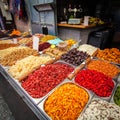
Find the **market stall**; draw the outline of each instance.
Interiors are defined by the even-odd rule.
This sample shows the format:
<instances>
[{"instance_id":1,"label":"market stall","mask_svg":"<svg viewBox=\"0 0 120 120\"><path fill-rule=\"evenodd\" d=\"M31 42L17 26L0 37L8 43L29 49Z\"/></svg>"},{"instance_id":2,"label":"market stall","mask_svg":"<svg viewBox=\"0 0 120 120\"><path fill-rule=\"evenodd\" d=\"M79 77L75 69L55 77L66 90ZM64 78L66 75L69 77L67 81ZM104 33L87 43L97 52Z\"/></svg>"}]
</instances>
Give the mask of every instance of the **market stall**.
<instances>
[{"instance_id":1,"label":"market stall","mask_svg":"<svg viewBox=\"0 0 120 120\"><path fill-rule=\"evenodd\" d=\"M88 38L90 33L94 31L100 30L101 28L101 30L107 26L110 26L106 24L97 24L97 25L93 23L93 24L84 25L83 23L79 24L72 24L58 23L58 36L62 39L68 39L72 38L78 41L79 42L80 40L82 45L83 44L88 43Z\"/></svg>"},{"instance_id":2,"label":"market stall","mask_svg":"<svg viewBox=\"0 0 120 120\"><path fill-rule=\"evenodd\" d=\"M60 119L65 119L82 120L86 118L90 120L91 116L96 120L97 118L101 119L108 118L115 118L116 120L120 119L120 106L119 99L120 73L120 50L116 48L112 48L101 50L94 46L88 44L84 44L80 45L74 40L69 40L63 41L56 36L36 34L35 36L40 37L38 46L43 45L42 49L33 50L33 42L30 41L34 39L32 38L26 40L22 37L17 38L17 42L18 46L6 48L6 46L0 50L0 71L2 79L1 82L3 84L2 91L4 91L4 94L7 94L5 87L6 83L18 94L20 101L24 101L24 107L29 109L29 113L22 117L23 120L27 117L40 120ZM6 44L10 44L10 39L6 41L4 40ZM0 44L5 44L1 39ZM44 44L42 44L46 42L50 44ZM20 110L21 106L17 106ZM23 109L24 112L27 109ZM20 111L15 110L19 113ZM11 42L13 42L12 38ZM89 114L89 110L91 113Z\"/></svg>"}]
</instances>

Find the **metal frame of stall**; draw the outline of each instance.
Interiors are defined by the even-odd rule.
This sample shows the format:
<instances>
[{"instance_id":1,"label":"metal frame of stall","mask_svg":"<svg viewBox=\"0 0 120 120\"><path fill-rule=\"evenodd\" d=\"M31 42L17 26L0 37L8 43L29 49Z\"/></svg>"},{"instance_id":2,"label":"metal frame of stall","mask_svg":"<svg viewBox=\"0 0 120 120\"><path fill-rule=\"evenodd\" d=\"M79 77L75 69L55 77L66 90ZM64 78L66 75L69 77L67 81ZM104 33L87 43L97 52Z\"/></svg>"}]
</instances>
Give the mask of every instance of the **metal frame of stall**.
<instances>
[{"instance_id":1,"label":"metal frame of stall","mask_svg":"<svg viewBox=\"0 0 120 120\"><path fill-rule=\"evenodd\" d=\"M15 81L15 80L12 79L12 78L0 64L0 72L4 77L7 83L8 81L9 83L15 91L16 93L17 91L17 94L21 97L21 101L22 99L26 104L36 116L37 116L38 120L49 120L48 116L45 115L42 110L41 111L39 107L38 109L37 103L36 105L25 92L26 91L23 91L20 87ZM30 115L26 113L28 116ZM15 99L13 98L12 98L13 100ZM19 108L19 105L18 106Z\"/></svg>"}]
</instances>

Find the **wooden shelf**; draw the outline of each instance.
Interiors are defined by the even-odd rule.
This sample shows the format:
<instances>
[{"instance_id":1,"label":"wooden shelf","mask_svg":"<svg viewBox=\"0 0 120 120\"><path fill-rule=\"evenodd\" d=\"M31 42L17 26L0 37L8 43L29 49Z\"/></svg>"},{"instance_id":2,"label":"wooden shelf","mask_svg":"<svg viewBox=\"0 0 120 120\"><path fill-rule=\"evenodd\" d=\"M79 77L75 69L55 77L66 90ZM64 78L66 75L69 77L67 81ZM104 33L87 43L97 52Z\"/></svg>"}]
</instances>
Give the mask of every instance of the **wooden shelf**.
<instances>
[{"instance_id":1,"label":"wooden shelf","mask_svg":"<svg viewBox=\"0 0 120 120\"><path fill-rule=\"evenodd\" d=\"M87 28L96 27L96 25L94 24L86 26L82 25L77 25L65 24L58 23L57 25L61 27L65 27L76 28L84 29Z\"/></svg>"}]
</instances>

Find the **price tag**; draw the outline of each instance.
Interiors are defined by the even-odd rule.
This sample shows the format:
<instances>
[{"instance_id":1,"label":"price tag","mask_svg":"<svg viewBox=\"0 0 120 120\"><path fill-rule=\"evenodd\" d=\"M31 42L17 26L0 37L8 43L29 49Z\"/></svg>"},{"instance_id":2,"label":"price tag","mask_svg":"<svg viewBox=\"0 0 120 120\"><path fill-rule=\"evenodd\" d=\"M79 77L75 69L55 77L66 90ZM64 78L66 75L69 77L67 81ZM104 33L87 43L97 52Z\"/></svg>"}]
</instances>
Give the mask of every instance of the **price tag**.
<instances>
[{"instance_id":1,"label":"price tag","mask_svg":"<svg viewBox=\"0 0 120 120\"><path fill-rule=\"evenodd\" d=\"M87 26L88 26L89 20L89 16L84 16L84 25Z\"/></svg>"},{"instance_id":2,"label":"price tag","mask_svg":"<svg viewBox=\"0 0 120 120\"><path fill-rule=\"evenodd\" d=\"M18 42L16 38L13 38L13 43L16 44L18 43L16 42Z\"/></svg>"},{"instance_id":3,"label":"price tag","mask_svg":"<svg viewBox=\"0 0 120 120\"><path fill-rule=\"evenodd\" d=\"M39 51L39 38L37 36L33 36L33 49Z\"/></svg>"}]
</instances>

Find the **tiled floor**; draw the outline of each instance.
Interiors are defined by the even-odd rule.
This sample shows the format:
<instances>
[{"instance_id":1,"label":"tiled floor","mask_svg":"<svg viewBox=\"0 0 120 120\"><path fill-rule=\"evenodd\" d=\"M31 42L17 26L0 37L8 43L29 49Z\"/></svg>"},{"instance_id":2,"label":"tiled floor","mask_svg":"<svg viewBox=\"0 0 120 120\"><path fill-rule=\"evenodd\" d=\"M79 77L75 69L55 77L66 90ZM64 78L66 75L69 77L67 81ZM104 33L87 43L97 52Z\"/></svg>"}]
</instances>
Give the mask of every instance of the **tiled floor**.
<instances>
[{"instance_id":1,"label":"tiled floor","mask_svg":"<svg viewBox=\"0 0 120 120\"><path fill-rule=\"evenodd\" d=\"M8 106L1 95L0 93L0 120L15 120L15 119L12 114L12 113L9 108Z\"/></svg>"}]
</instances>

